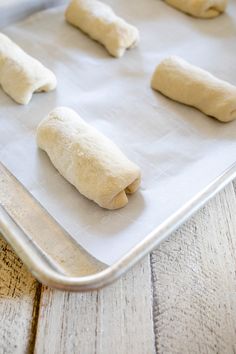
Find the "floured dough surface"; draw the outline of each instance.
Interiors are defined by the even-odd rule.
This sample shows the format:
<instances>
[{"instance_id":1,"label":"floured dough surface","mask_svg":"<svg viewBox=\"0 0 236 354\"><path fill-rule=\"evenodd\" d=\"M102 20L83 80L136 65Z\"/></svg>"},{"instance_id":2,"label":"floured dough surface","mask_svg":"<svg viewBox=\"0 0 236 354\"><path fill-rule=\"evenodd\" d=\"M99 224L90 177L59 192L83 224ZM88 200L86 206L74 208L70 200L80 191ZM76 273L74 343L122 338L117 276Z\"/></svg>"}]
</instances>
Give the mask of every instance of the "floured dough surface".
<instances>
[{"instance_id":1,"label":"floured dough surface","mask_svg":"<svg viewBox=\"0 0 236 354\"><path fill-rule=\"evenodd\" d=\"M165 59L158 65L153 75L151 84L152 88L172 99L197 108L206 114L215 118L223 122L228 122L236 119L236 87L227 82L224 81L217 78L208 72L188 63L181 58L173 56Z\"/></svg>"},{"instance_id":2,"label":"floured dough surface","mask_svg":"<svg viewBox=\"0 0 236 354\"><path fill-rule=\"evenodd\" d=\"M137 28L129 24L121 18L117 16L109 6L97 0L72 0L67 9L65 15L67 21L71 24L77 27L87 34L93 39L103 44L108 51L112 56L119 57L123 56L125 50L136 46L139 40L139 32Z\"/></svg>"},{"instance_id":3,"label":"floured dough surface","mask_svg":"<svg viewBox=\"0 0 236 354\"><path fill-rule=\"evenodd\" d=\"M53 110L39 125L37 129L37 143L40 148L46 151L53 164L64 177L79 190L79 192L102 207L109 209L117 209L125 206L128 202L127 194L134 193L138 188L141 180L139 167L129 160L113 142L83 120L71 109L64 107L60 107Z\"/></svg>"},{"instance_id":4,"label":"floured dough surface","mask_svg":"<svg viewBox=\"0 0 236 354\"><path fill-rule=\"evenodd\" d=\"M227 0L165 0L166 3L182 11L195 17L204 18L211 18L215 17L219 15L223 12L225 11L227 4Z\"/></svg>"},{"instance_id":5,"label":"floured dough surface","mask_svg":"<svg viewBox=\"0 0 236 354\"><path fill-rule=\"evenodd\" d=\"M19 104L28 104L31 99L34 92L49 91L55 89L57 83L55 75L48 69L42 65L39 61L27 54L17 45L4 34L0 33L0 83L4 91Z\"/></svg>"}]
</instances>

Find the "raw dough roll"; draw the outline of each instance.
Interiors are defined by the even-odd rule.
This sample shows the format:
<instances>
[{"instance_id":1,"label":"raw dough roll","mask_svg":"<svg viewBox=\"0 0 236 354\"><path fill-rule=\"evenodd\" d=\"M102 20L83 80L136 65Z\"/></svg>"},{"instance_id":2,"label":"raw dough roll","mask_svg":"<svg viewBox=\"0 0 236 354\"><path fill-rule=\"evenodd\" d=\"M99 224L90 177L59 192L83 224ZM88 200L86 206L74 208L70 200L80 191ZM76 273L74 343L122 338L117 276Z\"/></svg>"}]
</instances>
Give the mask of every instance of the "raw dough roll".
<instances>
[{"instance_id":1,"label":"raw dough roll","mask_svg":"<svg viewBox=\"0 0 236 354\"><path fill-rule=\"evenodd\" d=\"M227 0L165 0L168 4L184 12L196 17L203 18L212 18L217 16L221 14L226 8L227 4Z\"/></svg>"},{"instance_id":2,"label":"raw dough roll","mask_svg":"<svg viewBox=\"0 0 236 354\"><path fill-rule=\"evenodd\" d=\"M206 71L199 68L188 63L182 59L177 57L168 57L161 62L157 67L153 75L151 83L152 88L158 91L172 99L193 107L197 108L206 114L215 118L223 122L228 122L234 120L236 117L236 87L226 82L215 77Z\"/></svg>"},{"instance_id":3,"label":"raw dough roll","mask_svg":"<svg viewBox=\"0 0 236 354\"><path fill-rule=\"evenodd\" d=\"M0 33L0 83L4 91L17 102L21 104L27 104L31 99L34 92L48 91L53 90L56 86L56 78L54 74L40 63L40 62L27 54L4 34Z\"/></svg>"},{"instance_id":4,"label":"raw dough roll","mask_svg":"<svg viewBox=\"0 0 236 354\"><path fill-rule=\"evenodd\" d=\"M67 21L80 29L87 34L93 39L104 45L110 54L116 57L122 57L126 49L134 47L139 42L139 32L135 27L125 22L124 20L117 16L109 6L97 0L72 0L67 9L65 15Z\"/></svg>"},{"instance_id":5,"label":"raw dough roll","mask_svg":"<svg viewBox=\"0 0 236 354\"><path fill-rule=\"evenodd\" d=\"M48 116L40 123L37 129L37 142L39 147L47 152L53 164L64 177L79 190L80 193L92 200L102 207L108 209L117 209L125 206L128 202L127 194L133 193L138 189L140 182L140 169L124 155L114 143L80 118L73 110L65 107L59 107L50 112Z\"/></svg>"}]
</instances>

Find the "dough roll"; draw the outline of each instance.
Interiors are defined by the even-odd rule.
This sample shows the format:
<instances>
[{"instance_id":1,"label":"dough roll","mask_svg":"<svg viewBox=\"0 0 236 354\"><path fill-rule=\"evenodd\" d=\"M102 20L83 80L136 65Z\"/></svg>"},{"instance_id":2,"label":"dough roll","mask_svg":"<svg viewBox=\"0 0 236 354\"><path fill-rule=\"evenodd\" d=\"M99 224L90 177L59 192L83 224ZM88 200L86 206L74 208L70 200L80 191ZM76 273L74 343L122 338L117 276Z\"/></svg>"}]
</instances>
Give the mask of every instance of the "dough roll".
<instances>
[{"instance_id":1,"label":"dough roll","mask_svg":"<svg viewBox=\"0 0 236 354\"><path fill-rule=\"evenodd\" d=\"M124 55L125 50L133 47L139 42L139 34L138 29L124 21L124 20L117 16L109 6L97 0L72 0L67 9L65 15L67 21L71 24L77 27L87 34L93 39L103 44L110 54L115 57L120 57Z\"/></svg>"},{"instance_id":2,"label":"dough roll","mask_svg":"<svg viewBox=\"0 0 236 354\"><path fill-rule=\"evenodd\" d=\"M19 104L28 104L31 99L34 92L49 91L55 89L56 85L56 78L54 74L40 63L40 62L24 52L21 48L12 41L4 34L0 33L0 83L4 91Z\"/></svg>"},{"instance_id":3,"label":"dough roll","mask_svg":"<svg viewBox=\"0 0 236 354\"><path fill-rule=\"evenodd\" d=\"M80 191L79 192L102 207L108 209L117 209L125 206L128 202L127 194L133 194L138 188L141 180L139 167L128 159L113 142L84 121L71 109L64 107L59 107L50 112L48 116L42 120L37 129L37 143L40 148L46 151L53 164L64 178L65 178Z\"/></svg>"},{"instance_id":4,"label":"dough roll","mask_svg":"<svg viewBox=\"0 0 236 354\"><path fill-rule=\"evenodd\" d=\"M157 67L153 75L151 83L152 88L160 92L166 96L174 100L199 109L204 113L217 119L223 122L228 122L234 120L236 117L236 87L226 82L215 77L206 71L199 68L188 63L182 59L177 57L168 57L161 62Z\"/></svg>"},{"instance_id":5,"label":"dough roll","mask_svg":"<svg viewBox=\"0 0 236 354\"><path fill-rule=\"evenodd\" d=\"M223 12L225 11L227 4L227 0L165 0L166 3L176 8L177 9L182 11L193 16L201 18L211 18L215 17L219 15Z\"/></svg>"}]
</instances>

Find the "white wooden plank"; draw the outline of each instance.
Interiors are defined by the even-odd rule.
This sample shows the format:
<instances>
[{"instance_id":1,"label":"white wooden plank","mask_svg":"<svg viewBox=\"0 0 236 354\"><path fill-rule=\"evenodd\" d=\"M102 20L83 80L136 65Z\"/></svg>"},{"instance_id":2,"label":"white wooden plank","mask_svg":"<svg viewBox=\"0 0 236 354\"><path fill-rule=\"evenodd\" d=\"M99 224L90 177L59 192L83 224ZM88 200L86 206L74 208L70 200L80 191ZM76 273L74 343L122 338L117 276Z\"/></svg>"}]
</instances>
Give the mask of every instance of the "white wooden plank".
<instances>
[{"instance_id":1,"label":"white wooden plank","mask_svg":"<svg viewBox=\"0 0 236 354\"><path fill-rule=\"evenodd\" d=\"M156 352L161 353L236 353L236 204L234 190L231 184L176 233L167 241L162 244L151 256L154 291L154 322L156 338Z\"/></svg>"},{"instance_id":2,"label":"white wooden plank","mask_svg":"<svg viewBox=\"0 0 236 354\"><path fill-rule=\"evenodd\" d=\"M88 354L92 353L105 354L118 354L122 353L137 354L150 354L155 353L152 311L152 300L150 264L149 257L147 258L120 280L114 284L106 288L96 292L80 293L68 293L56 291L45 288L42 295L35 351L37 354L46 353L54 354L65 353Z\"/></svg>"},{"instance_id":3,"label":"white wooden plank","mask_svg":"<svg viewBox=\"0 0 236 354\"><path fill-rule=\"evenodd\" d=\"M19 354L31 352L34 344L38 304L41 287L25 268L22 263L9 246L0 238L0 354Z\"/></svg>"}]
</instances>

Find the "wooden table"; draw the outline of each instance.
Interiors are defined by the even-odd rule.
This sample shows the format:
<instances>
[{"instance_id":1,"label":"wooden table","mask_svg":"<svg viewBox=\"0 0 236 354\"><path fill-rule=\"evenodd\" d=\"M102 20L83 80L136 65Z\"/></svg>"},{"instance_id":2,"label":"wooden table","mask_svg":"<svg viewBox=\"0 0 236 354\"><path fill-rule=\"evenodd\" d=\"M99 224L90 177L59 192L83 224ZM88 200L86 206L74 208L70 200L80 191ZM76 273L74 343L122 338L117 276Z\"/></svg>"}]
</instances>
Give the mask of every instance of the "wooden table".
<instances>
[{"instance_id":1,"label":"wooden table","mask_svg":"<svg viewBox=\"0 0 236 354\"><path fill-rule=\"evenodd\" d=\"M39 284L29 273L8 245L1 239L0 244L0 354L28 353L32 352L54 354L88 354L92 353L107 354L197 353L236 353L236 201L235 186L231 184L196 214L193 218L125 276L113 285L99 291L84 293L69 293L52 290Z\"/></svg>"}]
</instances>

